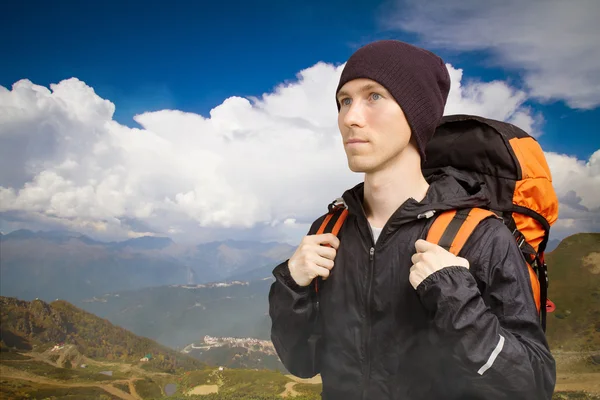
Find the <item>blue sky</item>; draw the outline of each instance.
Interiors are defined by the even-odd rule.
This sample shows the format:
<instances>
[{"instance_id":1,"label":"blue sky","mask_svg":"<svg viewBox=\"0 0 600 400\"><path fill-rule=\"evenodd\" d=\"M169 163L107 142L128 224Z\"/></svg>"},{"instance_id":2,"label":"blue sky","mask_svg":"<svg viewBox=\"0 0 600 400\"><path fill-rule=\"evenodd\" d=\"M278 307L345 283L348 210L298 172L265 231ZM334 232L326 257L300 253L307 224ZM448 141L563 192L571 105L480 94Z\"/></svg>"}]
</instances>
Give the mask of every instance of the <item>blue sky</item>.
<instances>
[{"instance_id":1,"label":"blue sky","mask_svg":"<svg viewBox=\"0 0 600 400\"><path fill-rule=\"evenodd\" d=\"M345 175L341 148L327 141L328 149L311 148L318 131L302 137L295 165L277 172L268 164L240 173L240 167L211 170L222 157L229 163L254 157L258 163L275 154L281 130L306 135L304 127L317 121L335 136L334 94L323 90L339 71L315 66L320 62L339 68L359 46L378 39L401 39L434 51L456 70L462 69L460 105L479 105L479 109L497 114L502 105L524 95L525 103L508 104L506 108L544 122L533 124L543 150L563 155L552 158L558 196L562 198L560 236L579 231L600 230L600 163L600 50L596 39L600 34L594 15L598 15L600 3L552 0L543 3L514 0L487 3L476 0L309 1L301 2L263 1L256 2L122 1L89 2L68 0L54 2L23 0L0 4L0 46L4 58L0 66L0 105L8 108L5 132L0 127L0 146L13 147L0 154L0 167L16 164L14 172L0 173L0 198L10 205L0 209L0 231L20 228L67 228L113 237L148 233L204 239L219 237L276 239L282 235L294 243L324 203L356 179ZM312 190L318 183L332 190L298 207L281 208L278 191L283 184L302 182L302 190ZM21 78L46 88L70 78L82 81L63 84L55 97L27 85L11 90ZM252 133L252 141L230 145L215 138L233 135L240 126ZM251 198L256 207L247 213L234 202L223 202L223 195ZM234 96L268 99L262 106L249 111L245 103L230 99ZM325 166L338 172L329 182L315 178ZM264 127L278 126L273 140L263 140ZM213 132L216 136L196 143L196 132ZM12 111L21 109L28 116L10 120ZM146 135L141 139L124 127L141 129ZM112 148L113 159L98 155L104 148ZM244 226L231 227L231 219L247 219ZM147 154L155 145L159 151L149 162ZM491 81L499 81L502 90L490 88ZM185 115L163 112L170 109L191 113ZM112 119L121 125L104 124ZM321 169L308 169L309 162ZM252 180L267 178L267 184ZM113 110L102 99L114 103ZM245 187L251 181L257 188Z\"/></svg>"},{"instance_id":2,"label":"blue sky","mask_svg":"<svg viewBox=\"0 0 600 400\"><path fill-rule=\"evenodd\" d=\"M369 1L314 1L298 2L260 1L251 6L242 1L197 2L181 1L127 1L87 2L64 0L59 2L21 1L3 5L4 20L0 27L0 41L6 61L0 64L0 85L8 87L23 77L45 86L66 78L77 77L93 87L101 97L109 99L116 104L115 120L134 127L133 114L170 107L207 116L210 110L229 96L258 96L286 80L293 80L297 72L320 61L342 64L358 46L372 40L387 38L419 42L418 34L382 28L380 19L389 3ZM599 121L600 109L574 111L558 99L549 104L529 103L533 108L544 115L543 135L539 140L545 150L563 152L585 160L600 147ZM520 70L487 66L489 55L486 51L460 52L442 49L434 49L445 61L464 69L468 76L487 81L498 79L520 81Z\"/></svg>"}]
</instances>

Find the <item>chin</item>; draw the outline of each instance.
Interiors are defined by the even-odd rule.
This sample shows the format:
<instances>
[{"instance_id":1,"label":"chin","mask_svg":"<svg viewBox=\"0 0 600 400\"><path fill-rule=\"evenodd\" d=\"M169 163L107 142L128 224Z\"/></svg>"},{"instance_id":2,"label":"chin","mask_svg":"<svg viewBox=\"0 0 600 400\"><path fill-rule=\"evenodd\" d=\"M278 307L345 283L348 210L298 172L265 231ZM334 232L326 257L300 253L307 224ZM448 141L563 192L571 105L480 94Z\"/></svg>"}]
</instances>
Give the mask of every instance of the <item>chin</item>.
<instances>
[{"instance_id":1,"label":"chin","mask_svg":"<svg viewBox=\"0 0 600 400\"><path fill-rule=\"evenodd\" d=\"M351 171L357 173L364 173L368 172L371 168L370 168L366 165L362 163L352 162L348 162L348 166Z\"/></svg>"}]
</instances>

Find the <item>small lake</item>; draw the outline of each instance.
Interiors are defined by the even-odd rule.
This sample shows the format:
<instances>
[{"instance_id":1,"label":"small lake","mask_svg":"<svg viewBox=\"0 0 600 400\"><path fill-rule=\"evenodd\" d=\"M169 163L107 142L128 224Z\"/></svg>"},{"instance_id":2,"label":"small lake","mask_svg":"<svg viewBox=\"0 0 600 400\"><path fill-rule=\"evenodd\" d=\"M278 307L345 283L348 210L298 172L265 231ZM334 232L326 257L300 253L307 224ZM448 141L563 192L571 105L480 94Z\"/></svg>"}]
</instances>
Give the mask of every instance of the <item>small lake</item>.
<instances>
[{"instance_id":1,"label":"small lake","mask_svg":"<svg viewBox=\"0 0 600 400\"><path fill-rule=\"evenodd\" d=\"M167 396L171 396L175 393L177 389L177 385L173 383L172 383L165 385L164 391Z\"/></svg>"}]
</instances>

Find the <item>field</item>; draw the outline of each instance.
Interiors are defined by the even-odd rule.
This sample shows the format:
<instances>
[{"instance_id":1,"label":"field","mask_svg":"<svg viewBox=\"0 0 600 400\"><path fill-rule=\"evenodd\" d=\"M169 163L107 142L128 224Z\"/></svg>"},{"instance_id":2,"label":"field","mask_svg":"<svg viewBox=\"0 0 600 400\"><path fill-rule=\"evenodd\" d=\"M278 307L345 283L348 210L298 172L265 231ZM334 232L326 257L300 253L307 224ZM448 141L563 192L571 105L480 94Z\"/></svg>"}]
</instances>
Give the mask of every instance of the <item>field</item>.
<instances>
[{"instance_id":1,"label":"field","mask_svg":"<svg viewBox=\"0 0 600 400\"><path fill-rule=\"evenodd\" d=\"M304 383L295 390L296 378L284 375L278 371L258 370L227 369L223 371L212 367L206 369L176 373L158 372L144 364L94 361L86 358L86 368L58 367L55 354L28 352L22 353L3 351L0 358L0 398L21 399L116 399L135 400L158 399L164 398L189 400L198 398L206 400L224 399L280 399L291 395L297 400L313 400L319 398L320 388L318 379L313 385ZM172 396L167 397L165 389L170 385L173 389ZM101 371L111 371L112 376L102 374Z\"/></svg>"},{"instance_id":2,"label":"field","mask_svg":"<svg viewBox=\"0 0 600 400\"><path fill-rule=\"evenodd\" d=\"M138 364L110 362L99 362L91 360L85 369L65 368L58 367L48 353L26 353L2 352L0 360L0 398L21 399L113 399L136 400L156 399L203 400L268 400L279 399L312 400L320 399L321 383L319 375L312 379L301 379L275 371L231 369L220 370L214 367L174 374L154 371L150 368L143 368ZM600 365L596 364L600 352L577 353L556 351L555 356L557 360L558 379L554 399L559 400L591 399L600 400ZM172 396L167 397L165 389L170 383L174 389ZM99 372L113 370L113 376L107 376Z\"/></svg>"}]
</instances>

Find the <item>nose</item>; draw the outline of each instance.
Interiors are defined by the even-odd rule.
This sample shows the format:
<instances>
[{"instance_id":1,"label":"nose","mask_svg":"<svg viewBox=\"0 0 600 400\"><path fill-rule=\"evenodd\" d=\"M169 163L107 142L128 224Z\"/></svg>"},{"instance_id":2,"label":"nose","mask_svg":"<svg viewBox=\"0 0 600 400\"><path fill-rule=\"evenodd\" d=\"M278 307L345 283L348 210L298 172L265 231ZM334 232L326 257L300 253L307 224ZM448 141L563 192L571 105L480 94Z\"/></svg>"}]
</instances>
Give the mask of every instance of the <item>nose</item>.
<instances>
[{"instance_id":1,"label":"nose","mask_svg":"<svg viewBox=\"0 0 600 400\"><path fill-rule=\"evenodd\" d=\"M353 101L351 105L342 108L340 112L340 116L344 125L348 127L363 127L365 123L365 117L363 107L360 101Z\"/></svg>"}]
</instances>

